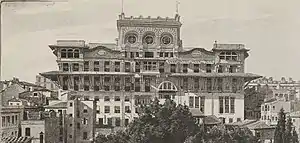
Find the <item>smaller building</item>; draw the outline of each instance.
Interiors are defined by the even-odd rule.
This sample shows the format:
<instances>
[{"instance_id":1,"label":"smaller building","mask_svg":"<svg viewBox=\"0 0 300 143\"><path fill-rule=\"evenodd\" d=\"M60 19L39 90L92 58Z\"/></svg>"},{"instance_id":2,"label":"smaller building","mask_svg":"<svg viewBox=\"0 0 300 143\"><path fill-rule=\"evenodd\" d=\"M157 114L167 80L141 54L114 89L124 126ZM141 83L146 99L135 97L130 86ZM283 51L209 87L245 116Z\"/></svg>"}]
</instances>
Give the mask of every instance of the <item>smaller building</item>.
<instances>
[{"instance_id":1,"label":"smaller building","mask_svg":"<svg viewBox=\"0 0 300 143\"><path fill-rule=\"evenodd\" d=\"M59 122L59 118L57 117L55 112L50 112L52 113L46 112L41 114L40 112L37 112L37 116L31 116L26 119L28 120L25 120L21 121L21 135L27 137L31 137L32 139L32 143L57 143L59 139L58 132L59 134L59 127L58 129Z\"/></svg>"},{"instance_id":2,"label":"smaller building","mask_svg":"<svg viewBox=\"0 0 300 143\"><path fill-rule=\"evenodd\" d=\"M272 100L265 101L261 106L261 119L263 122L264 120L266 124L271 125L276 125L278 120L278 114L282 108L284 109L285 113L288 113L292 111L292 105L293 105L291 101L286 101L283 99L270 99Z\"/></svg>"},{"instance_id":3,"label":"smaller building","mask_svg":"<svg viewBox=\"0 0 300 143\"><path fill-rule=\"evenodd\" d=\"M1 110L1 123L0 134L2 138L11 137L17 137L19 136L19 132L20 122L22 120L23 112L23 107L19 106L10 106L8 107L2 107Z\"/></svg>"},{"instance_id":4,"label":"smaller building","mask_svg":"<svg viewBox=\"0 0 300 143\"><path fill-rule=\"evenodd\" d=\"M40 75L36 75L36 80L35 84L46 88L47 89L54 91L57 91L59 89L57 85L51 80Z\"/></svg>"}]
</instances>

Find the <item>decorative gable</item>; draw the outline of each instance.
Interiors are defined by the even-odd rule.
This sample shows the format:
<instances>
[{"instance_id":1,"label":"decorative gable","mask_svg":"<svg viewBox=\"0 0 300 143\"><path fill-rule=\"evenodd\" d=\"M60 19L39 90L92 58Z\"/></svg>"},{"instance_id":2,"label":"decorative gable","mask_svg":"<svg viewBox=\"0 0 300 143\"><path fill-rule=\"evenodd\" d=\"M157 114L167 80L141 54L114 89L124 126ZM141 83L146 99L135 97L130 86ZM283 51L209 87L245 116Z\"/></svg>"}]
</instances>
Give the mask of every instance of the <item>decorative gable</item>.
<instances>
[{"instance_id":1,"label":"decorative gable","mask_svg":"<svg viewBox=\"0 0 300 143\"><path fill-rule=\"evenodd\" d=\"M114 51L105 47L99 46L101 47L96 47L92 49L88 49L90 50L84 52L84 58L92 58L101 59L110 58L114 59L115 58L119 58L121 57L121 53L118 51Z\"/></svg>"}]
</instances>

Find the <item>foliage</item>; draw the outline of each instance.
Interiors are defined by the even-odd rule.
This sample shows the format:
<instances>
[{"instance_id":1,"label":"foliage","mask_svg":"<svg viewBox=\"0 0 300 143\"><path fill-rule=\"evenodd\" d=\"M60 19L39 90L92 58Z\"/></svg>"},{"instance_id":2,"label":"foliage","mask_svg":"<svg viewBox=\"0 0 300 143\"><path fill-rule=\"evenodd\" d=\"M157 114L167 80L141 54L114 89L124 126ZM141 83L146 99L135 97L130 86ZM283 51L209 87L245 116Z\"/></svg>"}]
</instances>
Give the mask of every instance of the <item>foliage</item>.
<instances>
[{"instance_id":1,"label":"foliage","mask_svg":"<svg viewBox=\"0 0 300 143\"><path fill-rule=\"evenodd\" d=\"M171 99L167 99L163 105L159 104L158 99L155 99L151 104L147 106L143 106L141 111L139 114L139 118L134 120L128 127L125 132L120 132L107 136L101 135L96 138L96 143L185 143L228 143L234 142L249 143L254 143L254 138L249 130L243 128L239 128L230 130L230 131L223 126L213 127L205 130L197 125L195 120L190 112L188 107L181 105L177 105Z\"/></svg>"}]
</instances>

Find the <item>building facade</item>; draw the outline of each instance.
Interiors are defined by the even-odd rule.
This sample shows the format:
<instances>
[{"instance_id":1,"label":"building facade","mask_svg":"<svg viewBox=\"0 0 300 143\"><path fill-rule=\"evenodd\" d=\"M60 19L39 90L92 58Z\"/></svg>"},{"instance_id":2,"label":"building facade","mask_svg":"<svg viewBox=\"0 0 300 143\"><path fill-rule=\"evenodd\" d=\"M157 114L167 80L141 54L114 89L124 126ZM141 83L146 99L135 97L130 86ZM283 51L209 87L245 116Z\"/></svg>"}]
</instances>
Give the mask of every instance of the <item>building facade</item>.
<instances>
[{"instance_id":1,"label":"building facade","mask_svg":"<svg viewBox=\"0 0 300 143\"><path fill-rule=\"evenodd\" d=\"M23 117L23 107L19 106L11 106L7 107L2 107L1 110L1 125L0 132L1 138L12 137L19 137L20 132L19 131L21 121Z\"/></svg>"},{"instance_id":2,"label":"building facade","mask_svg":"<svg viewBox=\"0 0 300 143\"><path fill-rule=\"evenodd\" d=\"M59 89L57 85L52 81L51 80L44 77L40 75L36 75L36 80L35 84L41 86L45 88L53 91L57 91Z\"/></svg>"},{"instance_id":3,"label":"building facade","mask_svg":"<svg viewBox=\"0 0 300 143\"><path fill-rule=\"evenodd\" d=\"M163 103L166 98L170 98L178 104L183 104L187 105L192 109L199 109L205 115L214 115L227 123L244 119L244 84L261 76L249 73L245 73L245 60L248 56L248 51L243 44L221 44L215 43L212 50L208 51L202 48L194 48L187 51L183 46L180 34L181 28L180 16L176 14L175 18L127 17L122 13L117 21L117 27L118 33L117 44L110 44L92 43L88 44L81 40L60 40L55 44L49 46L57 58L59 70L41 73L41 75L58 83L63 90L76 91L74 95L79 95L87 101L96 101L96 107L97 117L96 122L99 126L111 124L115 124L115 126L124 126L131 121L137 116L138 109L140 104L147 104L156 97Z\"/></svg>"}]
</instances>

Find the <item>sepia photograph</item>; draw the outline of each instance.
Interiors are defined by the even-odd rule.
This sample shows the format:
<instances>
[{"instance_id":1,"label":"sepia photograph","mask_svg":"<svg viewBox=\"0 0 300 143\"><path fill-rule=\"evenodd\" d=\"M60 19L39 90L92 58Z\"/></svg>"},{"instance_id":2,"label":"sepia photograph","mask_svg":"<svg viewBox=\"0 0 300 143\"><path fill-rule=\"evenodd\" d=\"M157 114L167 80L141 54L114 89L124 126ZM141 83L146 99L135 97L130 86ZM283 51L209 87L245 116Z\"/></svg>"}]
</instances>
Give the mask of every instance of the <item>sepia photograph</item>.
<instances>
[{"instance_id":1,"label":"sepia photograph","mask_svg":"<svg viewBox=\"0 0 300 143\"><path fill-rule=\"evenodd\" d=\"M299 143L300 131L300 50L298 42L300 33L299 0L284 1L280 0L0 0L0 143Z\"/></svg>"}]
</instances>

